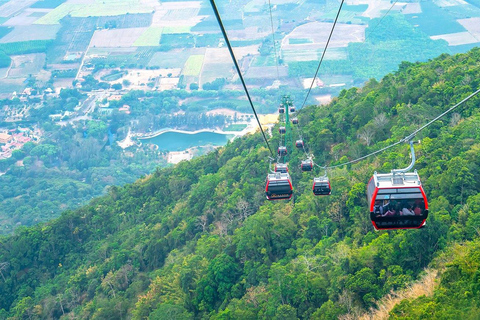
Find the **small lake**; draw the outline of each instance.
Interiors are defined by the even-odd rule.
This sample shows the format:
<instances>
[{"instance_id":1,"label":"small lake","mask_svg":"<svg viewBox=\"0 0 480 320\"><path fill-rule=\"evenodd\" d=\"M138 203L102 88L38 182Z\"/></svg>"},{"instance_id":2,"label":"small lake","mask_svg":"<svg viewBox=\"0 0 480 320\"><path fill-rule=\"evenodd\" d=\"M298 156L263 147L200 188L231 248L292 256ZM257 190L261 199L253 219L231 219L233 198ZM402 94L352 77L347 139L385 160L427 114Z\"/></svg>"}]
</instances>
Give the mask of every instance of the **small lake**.
<instances>
[{"instance_id":1,"label":"small lake","mask_svg":"<svg viewBox=\"0 0 480 320\"><path fill-rule=\"evenodd\" d=\"M142 143L151 143L156 144L159 148L159 150L166 151L181 151L192 147L205 146L207 145L220 146L226 145L229 140L235 135L231 134L224 134L206 131L193 134L189 134L178 132L167 131L155 137L146 139L141 139Z\"/></svg>"}]
</instances>

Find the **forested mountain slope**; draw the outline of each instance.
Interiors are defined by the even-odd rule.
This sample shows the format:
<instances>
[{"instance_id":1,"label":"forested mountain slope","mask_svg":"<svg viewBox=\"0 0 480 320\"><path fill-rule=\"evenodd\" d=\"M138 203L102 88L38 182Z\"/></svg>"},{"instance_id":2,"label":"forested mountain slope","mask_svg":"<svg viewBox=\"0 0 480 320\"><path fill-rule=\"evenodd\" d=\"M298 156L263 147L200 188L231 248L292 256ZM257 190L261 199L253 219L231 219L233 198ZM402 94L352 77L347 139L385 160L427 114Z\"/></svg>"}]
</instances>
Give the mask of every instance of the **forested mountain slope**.
<instances>
[{"instance_id":1,"label":"forested mountain slope","mask_svg":"<svg viewBox=\"0 0 480 320\"><path fill-rule=\"evenodd\" d=\"M330 197L314 197L311 191L312 176L297 169L302 154L295 150L289 160L295 193L293 201L267 202L263 193L269 153L259 134L239 139L209 155L162 170L125 187L112 187L107 195L78 210L65 212L59 219L36 227L19 229L14 236L0 238L0 318L157 319L335 319L342 315L359 315L392 290L403 288L416 278L438 253L457 243L467 241L469 264L458 257L442 276L441 295L415 302L405 302L392 311L397 317L408 316L414 318L435 303L455 298L447 294L451 289L466 298L457 301L464 310L479 310L478 267L478 225L480 221L480 129L479 98L474 98L450 115L421 132L422 143L416 146L418 170L429 198L430 213L426 228L419 230L375 232L370 222L365 195L366 183L374 171L384 172L409 164L409 147L403 144L368 160L329 172L333 191ZM334 164L363 155L397 141L480 87L480 48L466 54L453 56L444 55L428 63L403 63L395 74L388 75L381 82L371 81L363 88L344 91L329 106L305 108L298 117L305 132L305 140L319 164ZM272 146L278 145L279 135L273 129ZM468 292L456 290L464 284L469 286Z\"/></svg>"}]
</instances>

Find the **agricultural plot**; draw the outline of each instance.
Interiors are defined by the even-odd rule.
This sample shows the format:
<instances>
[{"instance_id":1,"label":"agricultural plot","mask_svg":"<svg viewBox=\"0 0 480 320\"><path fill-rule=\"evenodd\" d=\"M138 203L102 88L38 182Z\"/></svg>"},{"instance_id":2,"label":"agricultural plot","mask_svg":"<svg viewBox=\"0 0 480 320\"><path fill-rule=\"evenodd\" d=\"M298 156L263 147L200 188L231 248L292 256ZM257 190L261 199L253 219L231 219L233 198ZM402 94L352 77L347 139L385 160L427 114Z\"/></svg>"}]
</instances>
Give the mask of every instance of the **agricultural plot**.
<instances>
[{"instance_id":1,"label":"agricultural plot","mask_svg":"<svg viewBox=\"0 0 480 320\"><path fill-rule=\"evenodd\" d=\"M67 0L40 0L32 5L31 8L47 8L51 9L55 8L66 1Z\"/></svg>"},{"instance_id":2,"label":"agricultural plot","mask_svg":"<svg viewBox=\"0 0 480 320\"><path fill-rule=\"evenodd\" d=\"M402 6L400 12L403 14L418 14L422 12L422 10L420 4L421 3L409 3L403 4L402 2Z\"/></svg>"},{"instance_id":3,"label":"agricultural plot","mask_svg":"<svg viewBox=\"0 0 480 320\"><path fill-rule=\"evenodd\" d=\"M182 68L185 64L188 59L191 55L202 55L205 53L205 49L177 49L167 52L158 52L154 53L151 59L148 64L149 67L172 68Z\"/></svg>"},{"instance_id":4,"label":"agricultural plot","mask_svg":"<svg viewBox=\"0 0 480 320\"><path fill-rule=\"evenodd\" d=\"M8 76L9 79L20 78L26 78L30 74L35 75L41 71L43 66L45 62L46 55L43 53L38 53L36 54L29 54L16 56L12 56L12 62L11 69Z\"/></svg>"},{"instance_id":5,"label":"agricultural plot","mask_svg":"<svg viewBox=\"0 0 480 320\"><path fill-rule=\"evenodd\" d=\"M191 29L191 27L189 26L173 26L169 27L164 27L163 29L163 33L166 34L185 34L190 33Z\"/></svg>"},{"instance_id":6,"label":"agricultural plot","mask_svg":"<svg viewBox=\"0 0 480 320\"><path fill-rule=\"evenodd\" d=\"M33 40L31 41L16 42L8 43L0 43L0 51L2 51L8 55L16 55L32 53L45 52L48 45L52 42L49 40Z\"/></svg>"},{"instance_id":7,"label":"agricultural plot","mask_svg":"<svg viewBox=\"0 0 480 320\"><path fill-rule=\"evenodd\" d=\"M144 4L137 0L106 0L98 1L96 0L89 3L63 3L43 17L36 21L36 24L58 24L61 19L66 16L69 15L73 17L90 17L113 16L141 13L150 13L155 10L154 6Z\"/></svg>"},{"instance_id":8,"label":"agricultural plot","mask_svg":"<svg viewBox=\"0 0 480 320\"><path fill-rule=\"evenodd\" d=\"M0 39L5 36L13 30L13 29L8 27L0 26Z\"/></svg>"},{"instance_id":9,"label":"agricultural plot","mask_svg":"<svg viewBox=\"0 0 480 320\"><path fill-rule=\"evenodd\" d=\"M239 30L233 30L228 33L229 35L229 39L233 41L240 40L251 40L262 39L267 36L271 34L271 32L267 31L261 32L257 29L259 28L255 26L256 27L246 27L245 29Z\"/></svg>"},{"instance_id":10,"label":"agricultural plot","mask_svg":"<svg viewBox=\"0 0 480 320\"><path fill-rule=\"evenodd\" d=\"M430 2L421 2L422 12L421 14L411 15L404 15L407 19L412 25L416 26L428 35L433 36L453 33L457 33L466 31L463 26L458 23L445 9L441 8Z\"/></svg>"},{"instance_id":11,"label":"agricultural plot","mask_svg":"<svg viewBox=\"0 0 480 320\"><path fill-rule=\"evenodd\" d=\"M15 27L12 31L1 39L0 38L0 43L6 43L27 41L38 40L51 40L55 39L57 34L61 27L57 25L42 25L40 26L19 26Z\"/></svg>"},{"instance_id":12,"label":"agricultural plot","mask_svg":"<svg viewBox=\"0 0 480 320\"><path fill-rule=\"evenodd\" d=\"M14 0L16 1L11 1L7 2L0 6L0 17L10 17L30 6L38 0Z\"/></svg>"},{"instance_id":13,"label":"agricultural plot","mask_svg":"<svg viewBox=\"0 0 480 320\"><path fill-rule=\"evenodd\" d=\"M5 26L29 26L31 25L41 17L47 14L50 10L48 9L30 9L30 8L23 11L8 19L9 20L4 23Z\"/></svg>"},{"instance_id":14,"label":"agricultural plot","mask_svg":"<svg viewBox=\"0 0 480 320\"><path fill-rule=\"evenodd\" d=\"M130 28L126 29L96 30L91 40L90 47L102 47L106 48L113 47L130 47L134 46L135 41L148 29L145 28Z\"/></svg>"},{"instance_id":15,"label":"agricultural plot","mask_svg":"<svg viewBox=\"0 0 480 320\"><path fill-rule=\"evenodd\" d=\"M228 63L214 63L204 64L200 77L200 86L208 82L212 82L216 79L221 78L231 79L235 73L234 72L234 66L232 62Z\"/></svg>"},{"instance_id":16,"label":"agricultural plot","mask_svg":"<svg viewBox=\"0 0 480 320\"><path fill-rule=\"evenodd\" d=\"M147 29L138 37L134 43L134 46L159 46L161 37L162 35L162 28L155 27L151 27Z\"/></svg>"},{"instance_id":17,"label":"agricultural plot","mask_svg":"<svg viewBox=\"0 0 480 320\"><path fill-rule=\"evenodd\" d=\"M202 55L193 55L188 58L188 59L185 64L182 71L182 74L186 76L198 76L201 72L204 60L204 56Z\"/></svg>"},{"instance_id":18,"label":"agricultural plot","mask_svg":"<svg viewBox=\"0 0 480 320\"><path fill-rule=\"evenodd\" d=\"M312 22L300 26L296 28L282 40L281 47L283 51L294 50L319 50L324 48L332 26L332 23L320 22ZM365 25L341 24L337 24L335 31L330 41L329 48L346 47L351 42L362 42L365 37ZM300 44L291 44L289 39L304 39L307 38L311 39L314 43Z\"/></svg>"},{"instance_id":19,"label":"agricultural plot","mask_svg":"<svg viewBox=\"0 0 480 320\"><path fill-rule=\"evenodd\" d=\"M442 39L448 42L449 46L455 46L476 43L480 41L480 37L477 39L475 36L468 32L461 32L457 33L454 33L435 36L431 36L431 39L436 40Z\"/></svg>"},{"instance_id":20,"label":"agricultural plot","mask_svg":"<svg viewBox=\"0 0 480 320\"><path fill-rule=\"evenodd\" d=\"M250 67L246 73L244 78L251 79L276 79L277 77L277 68L274 66L270 67ZM279 77L285 77L288 75L288 71L286 67L279 67L278 69L279 73Z\"/></svg>"},{"instance_id":21,"label":"agricultural plot","mask_svg":"<svg viewBox=\"0 0 480 320\"><path fill-rule=\"evenodd\" d=\"M313 60L317 61L320 59L323 52L323 48L318 50L286 50L282 51L282 55L283 59L287 62L298 61L313 61ZM347 48L330 48L330 46L325 54L324 60L344 60L348 58Z\"/></svg>"},{"instance_id":22,"label":"agricultural plot","mask_svg":"<svg viewBox=\"0 0 480 320\"><path fill-rule=\"evenodd\" d=\"M23 83L23 79L12 79L14 80L6 79L0 79L0 96L7 97L8 97L14 92L22 92L25 87Z\"/></svg>"},{"instance_id":23,"label":"agricultural plot","mask_svg":"<svg viewBox=\"0 0 480 320\"><path fill-rule=\"evenodd\" d=\"M139 13L137 14L127 14L116 16L106 16L98 17L97 24L98 27L111 28L146 28L150 27L152 21L153 13Z\"/></svg>"},{"instance_id":24,"label":"agricultural plot","mask_svg":"<svg viewBox=\"0 0 480 320\"><path fill-rule=\"evenodd\" d=\"M464 5L467 3L463 0L433 0L434 4L440 7L448 7L460 5Z\"/></svg>"},{"instance_id":25,"label":"agricultural plot","mask_svg":"<svg viewBox=\"0 0 480 320\"><path fill-rule=\"evenodd\" d=\"M461 19L457 21L471 34L477 39L480 41L480 17L475 17L477 18Z\"/></svg>"},{"instance_id":26,"label":"agricultural plot","mask_svg":"<svg viewBox=\"0 0 480 320\"><path fill-rule=\"evenodd\" d=\"M182 20L187 20L195 18L197 16L200 9L201 8L198 7L194 8L188 8L174 9L168 10L166 14L163 16L163 20L167 21Z\"/></svg>"}]
</instances>

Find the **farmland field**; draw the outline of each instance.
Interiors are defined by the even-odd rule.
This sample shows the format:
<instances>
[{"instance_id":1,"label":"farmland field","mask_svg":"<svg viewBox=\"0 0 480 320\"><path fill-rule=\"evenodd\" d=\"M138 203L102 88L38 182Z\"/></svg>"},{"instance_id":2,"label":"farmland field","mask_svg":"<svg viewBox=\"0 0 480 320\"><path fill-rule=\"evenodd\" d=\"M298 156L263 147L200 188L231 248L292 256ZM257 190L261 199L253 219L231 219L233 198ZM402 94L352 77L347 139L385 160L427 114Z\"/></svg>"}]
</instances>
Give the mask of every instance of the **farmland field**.
<instances>
[{"instance_id":1,"label":"farmland field","mask_svg":"<svg viewBox=\"0 0 480 320\"><path fill-rule=\"evenodd\" d=\"M39 53L37 54L31 54L16 56L12 56L12 67L9 74L9 78L26 78L30 74L36 75L42 68L45 62L45 57L46 57L45 53Z\"/></svg>"},{"instance_id":2,"label":"farmland field","mask_svg":"<svg viewBox=\"0 0 480 320\"><path fill-rule=\"evenodd\" d=\"M164 27L163 29L163 33L166 34L177 34L190 33L191 29L191 27L187 26L174 26L170 27Z\"/></svg>"},{"instance_id":3,"label":"farmland field","mask_svg":"<svg viewBox=\"0 0 480 320\"><path fill-rule=\"evenodd\" d=\"M15 27L13 31L8 34L1 39L0 38L0 43L6 43L27 41L36 40L54 40L61 26L55 25L51 26L47 25L35 26L31 26L19 26Z\"/></svg>"},{"instance_id":4,"label":"farmland field","mask_svg":"<svg viewBox=\"0 0 480 320\"><path fill-rule=\"evenodd\" d=\"M186 8L184 9L178 9L168 10L166 14L163 16L163 20L169 21L176 20L188 20L193 18L197 16L200 9L198 8Z\"/></svg>"},{"instance_id":5,"label":"farmland field","mask_svg":"<svg viewBox=\"0 0 480 320\"><path fill-rule=\"evenodd\" d=\"M38 0L14 0L16 1L11 1L4 3L0 6L0 17L10 17L28 7L37 1Z\"/></svg>"},{"instance_id":6,"label":"farmland field","mask_svg":"<svg viewBox=\"0 0 480 320\"><path fill-rule=\"evenodd\" d=\"M6 54L11 55L25 54L30 53L45 52L47 47L52 41L46 40L36 40L34 41L15 42L9 43L0 43L0 50L5 52Z\"/></svg>"},{"instance_id":7,"label":"farmland field","mask_svg":"<svg viewBox=\"0 0 480 320\"><path fill-rule=\"evenodd\" d=\"M148 29L142 28L128 28L126 29L119 29L99 30L95 31L90 44L90 47L132 47L137 39Z\"/></svg>"},{"instance_id":8,"label":"farmland field","mask_svg":"<svg viewBox=\"0 0 480 320\"><path fill-rule=\"evenodd\" d=\"M470 33L468 32L461 32L457 33L454 33L435 36L430 37L434 40L442 39L448 42L449 46L465 45L466 44L478 43L480 41Z\"/></svg>"},{"instance_id":9,"label":"farmland field","mask_svg":"<svg viewBox=\"0 0 480 320\"><path fill-rule=\"evenodd\" d=\"M195 49L187 50L177 49L172 51L166 52L155 52L151 60L149 61L148 66L152 67L153 66L163 68L182 68L185 64L188 59L191 55L199 55L204 53L206 49Z\"/></svg>"},{"instance_id":10,"label":"farmland field","mask_svg":"<svg viewBox=\"0 0 480 320\"><path fill-rule=\"evenodd\" d=\"M204 55L193 55L188 58L182 71L182 74L186 76L197 76L200 74L202 67L204 59Z\"/></svg>"},{"instance_id":11,"label":"farmland field","mask_svg":"<svg viewBox=\"0 0 480 320\"><path fill-rule=\"evenodd\" d=\"M35 3L31 6L29 7L34 8L51 8L51 9L55 8L66 1L67 0L42 0Z\"/></svg>"},{"instance_id":12,"label":"farmland field","mask_svg":"<svg viewBox=\"0 0 480 320\"><path fill-rule=\"evenodd\" d=\"M136 39L135 43L134 41L134 46L159 46L160 41L162 33L162 28L155 27L151 27L147 29Z\"/></svg>"},{"instance_id":13,"label":"farmland field","mask_svg":"<svg viewBox=\"0 0 480 320\"><path fill-rule=\"evenodd\" d=\"M296 44L300 44L313 43L313 41L311 39L307 38L300 38L296 39L294 38L290 38L289 40L289 44L295 45Z\"/></svg>"},{"instance_id":14,"label":"farmland field","mask_svg":"<svg viewBox=\"0 0 480 320\"><path fill-rule=\"evenodd\" d=\"M466 31L456 20L443 9L430 2L421 2L422 13L413 15L404 15L410 23L415 26L418 25L418 28L430 36L462 32ZM438 21L443 22L439 24Z\"/></svg>"},{"instance_id":15,"label":"farmland field","mask_svg":"<svg viewBox=\"0 0 480 320\"><path fill-rule=\"evenodd\" d=\"M201 73L201 85L202 85L208 82L211 82L218 78L223 78L230 79L233 74L233 62L229 63L215 63L205 64L203 69Z\"/></svg>"},{"instance_id":16,"label":"farmland field","mask_svg":"<svg viewBox=\"0 0 480 320\"><path fill-rule=\"evenodd\" d=\"M13 30L12 28L0 26L0 39L9 33Z\"/></svg>"},{"instance_id":17,"label":"farmland field","mask_svg":"<svg viewBox=\"0 0 480 320\"><path fill-rule=\"evenodd\" d=\"M137 0L105 0L101 1L96 1L90 4L81 4L63 3L45 16L36 21L36 24L58 24L63 17L70 15L73 17L88 17L111 16L140 13L151 13L155 9L152 7L141 3Z\"/></svg>"}]
</instances>

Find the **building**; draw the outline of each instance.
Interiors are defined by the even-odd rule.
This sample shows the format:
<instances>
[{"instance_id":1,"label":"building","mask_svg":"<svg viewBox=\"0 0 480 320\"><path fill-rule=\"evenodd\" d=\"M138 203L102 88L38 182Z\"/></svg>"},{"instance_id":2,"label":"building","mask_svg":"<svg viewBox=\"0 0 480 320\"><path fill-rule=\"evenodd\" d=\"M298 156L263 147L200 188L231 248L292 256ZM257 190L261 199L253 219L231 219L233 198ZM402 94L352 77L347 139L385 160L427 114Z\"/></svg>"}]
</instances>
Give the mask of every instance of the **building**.
<instances>
[{"instance_id":1,"label":"building","mask_svg":"<svg viewBox=\"0 0 480 320\"><path fill-rule=\"evenodd\" d=\"M5 144L9 142L12 138L12 136L6 133L0 133L0 143L4 143Z\"/></svg>"}]
</instances>

